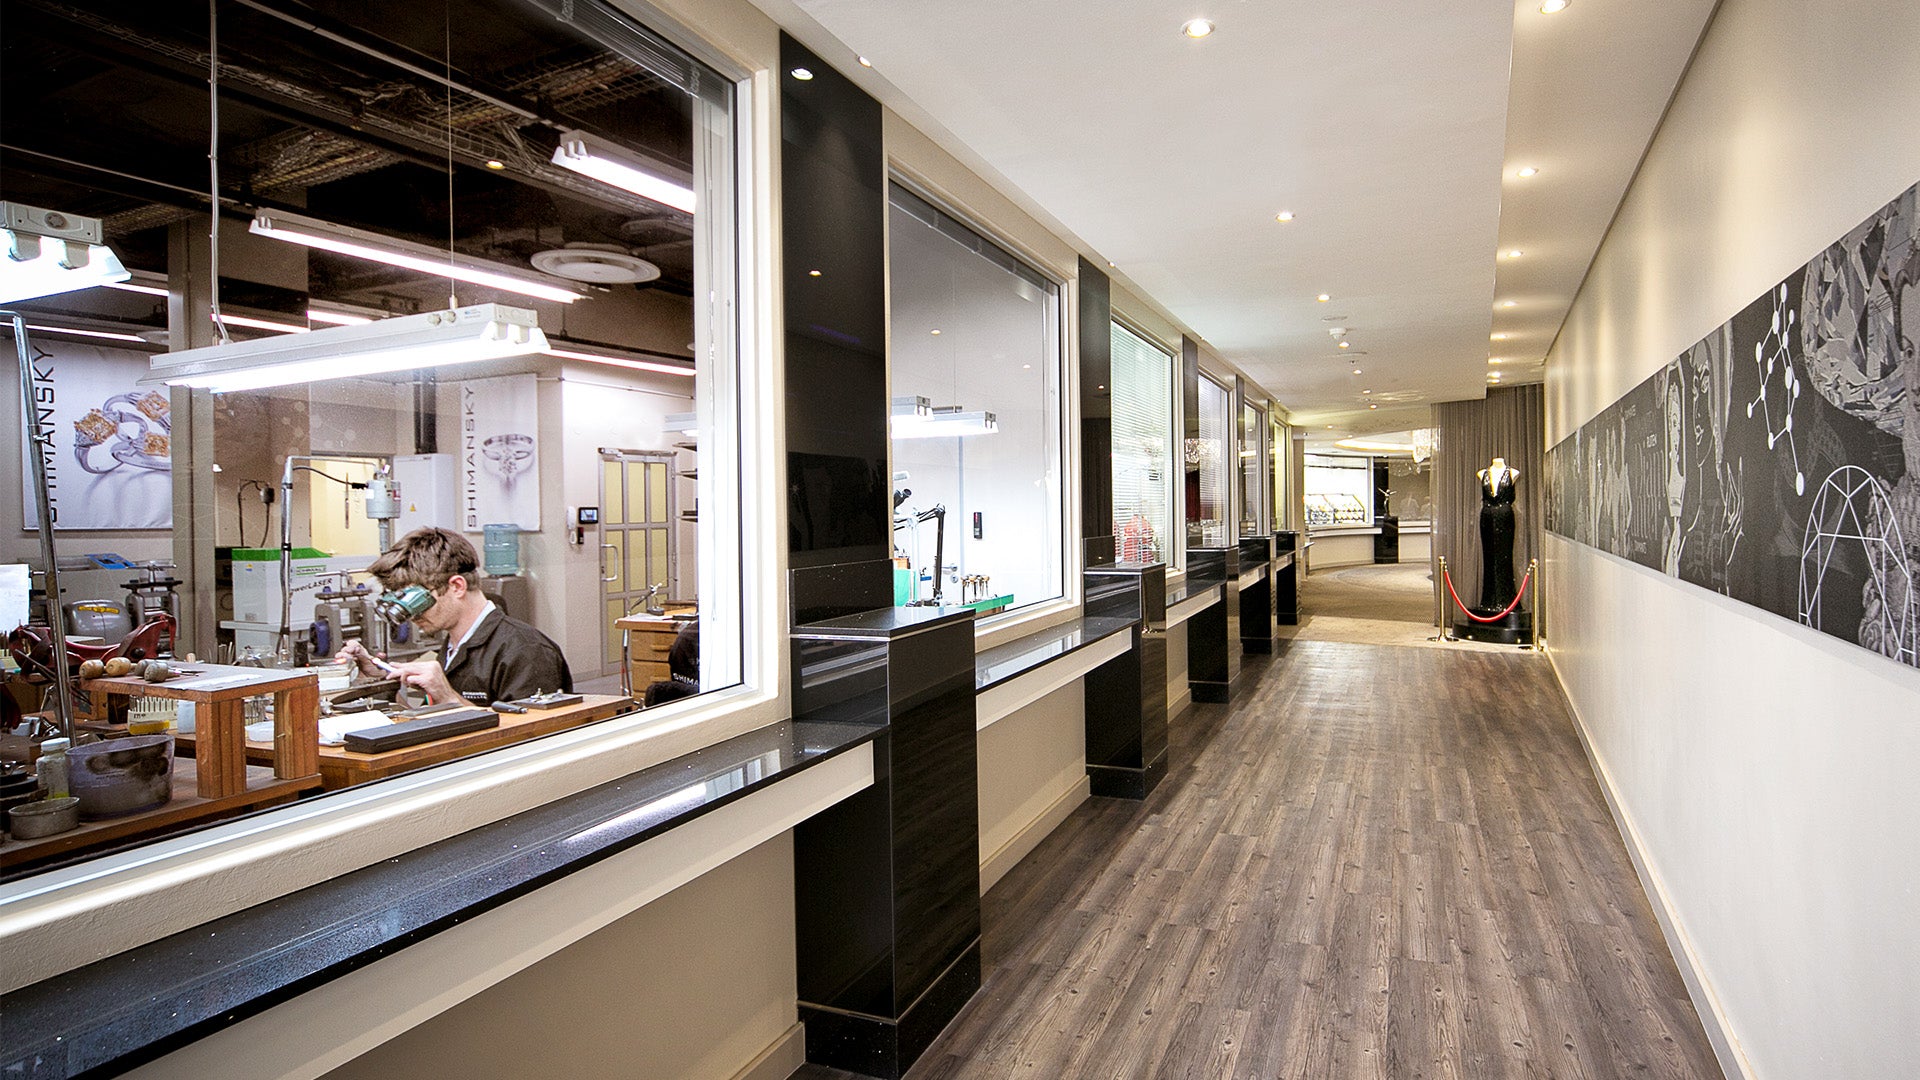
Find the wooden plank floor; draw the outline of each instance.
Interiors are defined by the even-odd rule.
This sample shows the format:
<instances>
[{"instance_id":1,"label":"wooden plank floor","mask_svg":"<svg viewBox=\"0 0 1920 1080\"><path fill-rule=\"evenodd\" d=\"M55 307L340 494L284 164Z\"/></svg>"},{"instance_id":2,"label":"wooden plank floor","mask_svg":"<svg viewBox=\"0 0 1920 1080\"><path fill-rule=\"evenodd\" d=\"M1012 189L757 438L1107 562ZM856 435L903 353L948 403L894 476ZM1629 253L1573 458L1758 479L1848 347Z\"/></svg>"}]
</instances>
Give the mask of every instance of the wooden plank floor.
<instances>
[{"instance_id":1,"label":"wooden plank floor","mask_svg":"<svg viewBox=\"0 0 1920 1080\"><path fill-rule=\"evenodd\" d=\"M1252 673L1232 706L1198 705L1175 721L1171 775L1146 803L1091 799L985 897L984 988L909 1074L909 1078L1378 1078L1717 1077L1721 1075L1543 659L1534 656L1307 642ZM808 1065L795 1078L825 1080L849 1075Z\"/></svg>"}]
</instances>

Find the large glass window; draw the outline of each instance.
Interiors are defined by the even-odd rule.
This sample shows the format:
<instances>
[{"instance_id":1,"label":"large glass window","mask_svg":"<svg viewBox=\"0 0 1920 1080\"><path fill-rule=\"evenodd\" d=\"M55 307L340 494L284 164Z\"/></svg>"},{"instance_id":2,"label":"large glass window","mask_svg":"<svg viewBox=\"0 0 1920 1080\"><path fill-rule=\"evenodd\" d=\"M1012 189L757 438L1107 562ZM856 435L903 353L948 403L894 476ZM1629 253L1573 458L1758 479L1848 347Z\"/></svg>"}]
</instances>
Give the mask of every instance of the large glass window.
<instances>
[{"instance_id":1,"label":"large glass window","mask_svg":"<svg viewBox=\"0 0 1920 1080\"><path fill-rule=\"evenodd\" d=\"M1111 327L1112 449L1114 520L1118 557L1121 561L1173 563L1174 482L1175 370L1173 353L1116 321Z\"/></svg>"},{"instance_id":2,"label":"large glass window","mask_svg":"<svg viewBox=\"0 0 1920 1080\"><path fill-rule=\"evenodd\" d=\"M1373 488L1371 459L1363 456L1307 455L1305 469L1304 490L1308 526L1365 525L1372 522Z\"/></svg>"},{"instance_id":3,"label":"large glass window","mask_svg":"<svg viewBox=\"0 0 1920 1080\"><path fill-rule=\"evenodd\" d=\"M1060 385L1061 339L1058 286L1020 258L903 186L893 184L889 219L892 429L896 603L972 604L985 615L1056 598L1063 594Z\"/></svg>"},{"instance_id":4,"label":"large glass window","mask_svg":"<svg viewBox=\"0 0 1920 1080\"><path fill-rule=\"evenodd\" d=\"M1239 412L1238 449L1239 509L1240 513L1239 536L1245 538L1263 537L1271 531L1268 524L1265 449L1267 436L1265 410L1244 401Z\"/></svg>"},{"instance_id":5,"label":"large glass window","mask_svg":"<svg viewBox=\"0 0 1920 1080\"><path fill-rule=\"evenodd\" d=\"M1187 439L1185 448L1188 543L1190 547L1221 547L1233 542L1229 514L1230 480L1234 458L1232 393L1229 388L1203 373L1199 383L1198 406L1200 433L1198 439Z\"/></svg>"},{"instance_id":6,"label":"large glass window","mask_svg":"<svg viewBox=\"0 0 1920 1080\"><path fill-rule=\"evenodd\" d=\"M170 5L40 5L8 1L0 198L66 219L90 218L126 274L99 287L11 298L28 316L48 468L63 626L75 658L169 659L169 679L75 666L71 731L39 707L56 702L50 626L33 631L7 669L4 758L24 762L50 737L70 738L69 756L152 773L80 792L80 829L39 844L7 844L0 861L13 870L420 768L741 681L741 577L733 258L733 84L593 0L463 0L427 16L403 5L353 4L351 25L239 3L218 5L217 98L209 102L207 9L186 20ZM47 571L31 471L20 497L0 501L0 562ZM401 721L436 718L448 726L407 747ZM209 113L217 107L217 191L209 191ZM24 445L16 398L0 437Z\"/></svg>"}]
</instances>

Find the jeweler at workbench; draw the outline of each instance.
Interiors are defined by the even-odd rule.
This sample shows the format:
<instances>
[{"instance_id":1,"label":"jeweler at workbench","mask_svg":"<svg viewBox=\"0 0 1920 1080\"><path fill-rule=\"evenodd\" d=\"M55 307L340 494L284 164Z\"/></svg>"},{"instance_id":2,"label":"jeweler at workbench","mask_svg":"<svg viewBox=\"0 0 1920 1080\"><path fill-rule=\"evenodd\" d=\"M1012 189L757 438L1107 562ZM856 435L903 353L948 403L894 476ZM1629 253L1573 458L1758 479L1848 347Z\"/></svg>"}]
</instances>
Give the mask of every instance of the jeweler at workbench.
<instances>
[{"instance_id":1,"label":"jeweler at workbench","mask_svg":"<svg viewBox=\"0 0 1920 1080\"><path fill-rule=\"evenodd\" d=\"M381 672L358 640L351 641L335 656L340 662L354 662L364 675L390 674L406 685L423 689L432 705L462 699L482 704L528 697L543 691L572 691L574 681L560 648L534 626L508 616L480 592L476 575L479 560L472 544L457 532L431 526L410 532L367 568L389 593L413 584L431 592L434 603L411 620L421 631L445 633L448 645L439 658L391 664L392 672Z\"/></svg>"}]
</instances>

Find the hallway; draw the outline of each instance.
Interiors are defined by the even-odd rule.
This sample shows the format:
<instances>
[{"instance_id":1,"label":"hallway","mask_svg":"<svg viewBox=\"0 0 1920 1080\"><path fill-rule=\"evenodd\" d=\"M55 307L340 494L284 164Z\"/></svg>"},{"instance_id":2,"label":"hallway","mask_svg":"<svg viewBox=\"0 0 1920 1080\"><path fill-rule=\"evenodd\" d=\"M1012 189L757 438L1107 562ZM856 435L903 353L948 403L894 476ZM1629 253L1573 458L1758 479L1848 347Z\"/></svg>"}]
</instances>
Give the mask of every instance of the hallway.
<instances>
[{"instance_id":1,"label":"hallway","mask_svg":"<svg viewBox=\"0 0 1920 1080\"><path fill-rule=\"evenodd\" d=\"M1237 706L1197 706L1175 721L1171 776L1145 804L1091 799L985 897L985 986L910 1077L1292 1077L1719 1077L1719 1070L1578 743L1566 706L1544 661L1527 654L1303 642L1249 675ZM816 1080L842 1075L809 1067L795 1076Z\"/></svg>"}]
</instances>

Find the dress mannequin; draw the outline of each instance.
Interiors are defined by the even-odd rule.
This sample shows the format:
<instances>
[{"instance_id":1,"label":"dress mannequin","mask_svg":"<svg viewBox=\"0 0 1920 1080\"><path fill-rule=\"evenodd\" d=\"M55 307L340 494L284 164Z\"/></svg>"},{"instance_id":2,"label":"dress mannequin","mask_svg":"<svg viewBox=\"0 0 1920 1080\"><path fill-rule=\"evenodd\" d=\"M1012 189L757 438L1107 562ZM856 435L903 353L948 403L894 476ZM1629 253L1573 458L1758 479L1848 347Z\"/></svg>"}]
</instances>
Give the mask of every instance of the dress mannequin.
<instances>
[{"instance_id":1,"label":"dress mannequin","mask_svg":"<svg viewBox=\"0 0 1920 1080\"><path fill-rule=\"evenodd\" d=\"M1479 471L1482 502L1479 518L1483 559L1480 605L1489 614L1506 607L1514 598L1516 590L1513 569L1513 544L1515 533L1514 505L1518 472L1507 465L1503 457L1494 457L1488 467Z\"/></svg>"}]
</instances>

